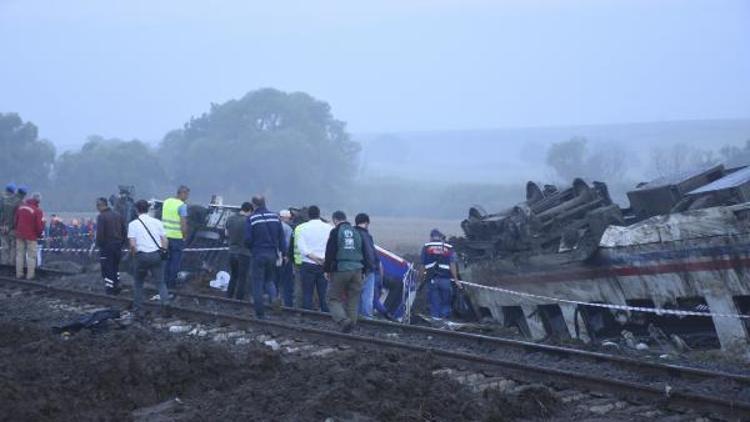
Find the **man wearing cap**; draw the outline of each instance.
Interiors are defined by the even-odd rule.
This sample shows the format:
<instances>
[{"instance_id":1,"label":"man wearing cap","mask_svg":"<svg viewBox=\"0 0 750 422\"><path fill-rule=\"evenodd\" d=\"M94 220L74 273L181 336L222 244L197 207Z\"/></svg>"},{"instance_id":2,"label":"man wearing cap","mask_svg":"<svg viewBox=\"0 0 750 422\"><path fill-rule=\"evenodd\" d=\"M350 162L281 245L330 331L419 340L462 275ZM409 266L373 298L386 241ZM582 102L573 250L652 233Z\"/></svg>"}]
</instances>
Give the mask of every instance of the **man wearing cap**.
<instances>
[{"instance_id":1,"label":"man wearing cap","mask_svg":"<svg viewBox=\"0 0 750 422\"><path fill-rule=\"evenodd\" d=\"M15 215L16 259L16 278L22 278L24 273L24 267L26 264L27 270L26 278L30 280L34 279L35 275L35 269L37 262L37 240L42 236L44 229L43 212L39 207L41 199L41 194L35 192L17 208Z\"/></svg>"},{"instance_id":2,"label":"man wearing cap","mask_svg":"<svg viewBox=\"0 0 750 422\"><path fill-rule=\"evenodd\" d=\"M429 283L428 294L431 316L435 319L449 318L451 313L453 294L453 283L458 289L463 288L458 281L455 251L451 245L445 242L445 236L437 229L433 229L430 233L430 241L423 246L421 253L422 261L425 271L425 280Z\"/></svg>"},{"instance_id":3,"label":"man wearing cap","mask_svg":"<svg viewBox=\"0 0 750 422\"><path fill-rule=\"evenodd\" d=\"M4 194L0 200L0 240L2 249L0 251L0 265L13 265L15 260L15 235L14 230L15 218L15 214L19 201L16 195L16 185L10 182L5 188Z\"/></svg>"}]
</instances>

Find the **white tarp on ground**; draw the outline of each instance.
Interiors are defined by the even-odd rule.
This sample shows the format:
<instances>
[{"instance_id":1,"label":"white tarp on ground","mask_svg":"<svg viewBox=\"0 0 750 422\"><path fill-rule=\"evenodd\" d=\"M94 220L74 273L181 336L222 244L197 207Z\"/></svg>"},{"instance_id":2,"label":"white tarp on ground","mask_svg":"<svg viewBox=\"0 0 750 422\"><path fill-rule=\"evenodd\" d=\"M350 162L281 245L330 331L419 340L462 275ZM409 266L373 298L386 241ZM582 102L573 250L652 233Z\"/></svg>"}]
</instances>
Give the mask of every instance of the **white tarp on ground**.
<instances>
[{"instance_id":1,"label":"white tarp on ground","mask_svg":"<svg viewBox=\"0 0 750 422\"><path fill-rule=\"evenodd\" d=\"M607 248L668 242L706 237L736 235L743 231L738 222L736 211L750 210L750 202L740 205L709 208L653 217L632 225L624 227L618 226L611 226L606 229L600 241L600 247Z\"/></svg>"},{"instance_id":2,"label":"white tarp on ground","mask_svg":"<svg viewBox=\"0 0 750 422\"><path fill-rule=\"evenodd\" d=\"M215 279L209 282L210 287L223 291L227 291L230 279L230 274L225 271L219 271L216 275Z\"/></svg>"}]
</instances>

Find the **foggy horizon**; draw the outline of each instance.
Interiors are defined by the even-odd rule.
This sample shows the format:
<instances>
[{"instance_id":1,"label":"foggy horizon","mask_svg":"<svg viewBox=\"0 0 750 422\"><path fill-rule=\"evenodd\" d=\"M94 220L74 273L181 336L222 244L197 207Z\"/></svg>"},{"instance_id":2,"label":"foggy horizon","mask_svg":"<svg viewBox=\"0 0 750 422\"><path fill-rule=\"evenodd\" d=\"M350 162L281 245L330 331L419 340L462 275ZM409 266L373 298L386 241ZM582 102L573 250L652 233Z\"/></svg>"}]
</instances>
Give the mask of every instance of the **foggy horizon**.
<instances>
[{"instance_id":1,"label":"foggy horizon","mask_svg":"<svg viewBox=\"0 0 750 422\"><path fill-rule=\"evenodd\" d=\"M556 127L750 118L750 3L739 1L616 1L603 4L591 1L491 1L383 2L372 5L355 5L340 1L274 4L231 2L221 9L193 1L105 3L25 1L0 2L0 45L14 61L0 68L0 112L16 112L39 127L41 136L55 143L59 152L81 146L89 134L159 143L167 132L208 111L211 103L222 103L263 87L305 92L331 105L334 117L347 122L347 130L354 135L389 133Z\"/></svg>"}]
</instances>

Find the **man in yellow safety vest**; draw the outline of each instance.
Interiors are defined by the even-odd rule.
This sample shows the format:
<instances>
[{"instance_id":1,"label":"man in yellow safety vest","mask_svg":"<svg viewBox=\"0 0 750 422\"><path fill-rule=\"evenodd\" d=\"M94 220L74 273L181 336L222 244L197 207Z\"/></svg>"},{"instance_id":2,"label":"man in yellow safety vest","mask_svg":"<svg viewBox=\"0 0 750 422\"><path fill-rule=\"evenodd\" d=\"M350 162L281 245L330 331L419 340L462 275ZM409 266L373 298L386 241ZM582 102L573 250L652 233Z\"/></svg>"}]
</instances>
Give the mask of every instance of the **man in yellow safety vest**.
<instances>
[{"instance_id":1,"label":"man in yellow safety vest","mask_svg":"<svg viewBox=\"0 0 750 422\"><path fill-rule=\"evenodd\" d=\"M187 186L181 185L177 191L176 197L167 198L163 203L162 208L162 220L168 241L169 258L165 264L164 273L164 279L168 287L171 289L175 287L177 275L180 270L181 260L187 234L188 227L187 223L188 211L186 201L189 196L190 190Z\"/></svg>"}]
</instances>

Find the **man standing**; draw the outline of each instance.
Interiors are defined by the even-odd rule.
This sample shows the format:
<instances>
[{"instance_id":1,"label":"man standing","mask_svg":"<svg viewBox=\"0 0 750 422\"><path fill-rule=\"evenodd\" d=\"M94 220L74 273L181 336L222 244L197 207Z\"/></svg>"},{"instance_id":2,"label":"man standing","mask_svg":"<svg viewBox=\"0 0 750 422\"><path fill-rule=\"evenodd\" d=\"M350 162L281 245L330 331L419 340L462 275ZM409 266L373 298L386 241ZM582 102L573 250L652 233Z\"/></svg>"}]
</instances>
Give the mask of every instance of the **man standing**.
<instances>
[{"instance_id":1,"label":"man standing","mask_svg":"<svg viewBox=\"0 0 750 422\"><path fill-rule=\"evenodd\" d=\"M188 214L187 204L185 203L189 196L190 190L187 186L181 185L177 191L176 197L167 198L163 203L162 208L162 222L168 239L169 251L169 258L165 264L165 270L164 278L166 283L169 288L174 288L181 263L183 251L188 232L187 218Z\"/></svg>"},{"instance_id":2,"label":"man standing","mask_svg":"<svg viewBox=\"0 0 750 422\"><path fill-rule=\"evenodd\" d=\"M28 188L24 186L19 186L16 192L16 197L18 201L18 204L21 205L25 199L28 192Z\"/></svg>"},{"instance_id":3,"label":"man standing","mask_svg":"<svg viewBox=\"0 0 750 422\"><path fill-rule=\"evenodd\" d=\"M239 300L244 300L250 264L250 251L245 244L245 227L247 219L252 211L252 205L248 202L244 202L241 206L240 212L231 216L227 219L225 226L229 244L230 278L227 293L227 298L235 298Z\"/></svg>"},{"instance_id":4,"label":"man standing","mask_svg":"<svg viewBox=\"0 0 750 422\"><path fill-rule=\"evenodd\" d=\"M430 241L423 246L421 253L422 261L425 271L425 280L429 282L428 295L429 299L431 316L435 319L448 318L451 313L453 294L453 282L458 289L463 288L458 281L455 251L452 246L444 241L445 237L438 229L433 229L430 233Z\"/></svg>"},{"instance_id":5,"label":"man standing","mask_svg":"<svg viewBox=\"0 0 750 422\"><path fill-rule=\"evenodd\" d=\"M308 208L309 221L298 226L295 231L295 238L296 246L299 252L301 262L300 267L300 276L302 285L303 301L302 308L307 309L313 309L313 292L317 291L321 312L329 312L327 301L327 294L328 284L323 267L326 257L326 244L332 229L330 225L320 220L320 211L317 206L313 205Z\"/></svg>"},{"instance_id":6,"label":"man standing","mask_svg":"<svg viewBox=\"0 0 750 422\"><path fill-rule=\"evenodd\" d=\"M169 295L164 276L164 263L160 251L168 249L168 241L163 223L147 214L150 206L146 200L140 200L134 203L138 217L128 224L127 236L129 241L131 255L134 259L135 265L133 312L137 315L141 312L143 297L143 286L146 276L150 272L153 281L158 287L162 311L167 304Z\"/></svg>"},{"instance_id":7,"label":"man standing","mask_svg":"<svg viewBox=\"0 0 750 422\"><path fill-rule=\"evenodd\" d=\"M376 280L382 273L381 263L375 248L374 240L372 236L369 232L370 219L368 215L364 213L360 213L355 218L356 230L359 232L363 242L363 251L366 266L363 280L359 306L359 313L366 318L373 318L374 291Z\"/></svg>"},{"instance_id":8,"label":"man standing","mask_svg":"<svg viewBox=\"0 0 750 422\"><path fill-rule=\"evenodd\" d=\"M265 319L264 302L263 297L264 291L268 290L272 300L276 297L274 281L277 264L280 266L285 256L283 248L283 229L277 214L270 212L266 207L265 197L256 196L251 199L254 211L247 220L245 228L245 244L250 250L252 257L252 263L251 276L254 307L257 319Z\"/></svg>"},{"instance_id":9,"label":"man standing","mask_svg":"<svg viewBox=\"0 0 750 422\"><path fill-rule=\"evenodd\" d=\"M14 231L15 219L15 215L19 200L16 194L16 186L12 182L5 186L5 190L0 208L0 238L2 249L0 252L0 265L13 265L16 256L15 245L15 235Z\"/></svg>"},{"instance_id":10,"label":"man standing","mask_svg":"<svg viewBox=\"0 0 750 422\"><path fill-rule=\"evenodd\" d=\"M363 241L359 232L352 227L346 220L346 215L341 211L335 211L332 217L335 228L331 231L326 246L324 266L324 270L331 282L330 297L330 307L333 320L340 324L343 332L351 332L357 322L359 301L362 287L362 274L364 267Z\"/></svg>"},{"instance_id":11,"label":"man standing","mask_svg":"<svg viewBox=\"0 0 750 422\"><path fill-rule=\"evenodd\" d=\"M99 249L101 273L104 280L106 294L117 295L120 293L119 275L119 267L122 254L122 248L126 240L127 235L127 231L124 220L121 215L111 209L106 198L101 197L96 200L96 207L99 212L96 225L96 245Z\"/></svg>"},{"instance_id":12,"label":"man standing","mask_svg":"<svg viewBox=\"0 0 750 422\"><path fill-rule=\"evenodd\" d=\"M281 266L278 270L278 276L279 285L277 288L281 290L281 295L285 306L290 307L294 307L294 278L293 261L291 257L294 255L294 249L292 244L293 230L290 224L292 218L292 214L290 210L286 209L279 212L281 222L284 236L284 243L285 257Z\"/></svg>"},{"instance_id":13,"label":"man standing","mask_svg":"<svg viewBox=\"0 0 750 422\"><path fill-rule=\"evenodd\" d=\"M27 269L26 279L33 280L35 276L35 269L37 261L37 240L42 236L44 229L43 212L39 207L41 199L41 194L35 192L17 208L15 215L16 259L16 278L23 278L24 272L24 266L26 263Z\"/></svg>"}]
</instances>

